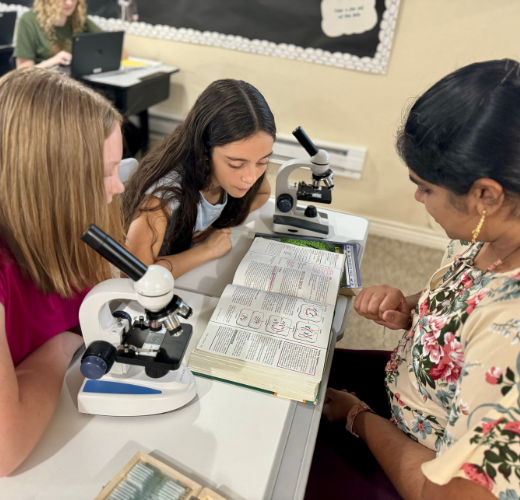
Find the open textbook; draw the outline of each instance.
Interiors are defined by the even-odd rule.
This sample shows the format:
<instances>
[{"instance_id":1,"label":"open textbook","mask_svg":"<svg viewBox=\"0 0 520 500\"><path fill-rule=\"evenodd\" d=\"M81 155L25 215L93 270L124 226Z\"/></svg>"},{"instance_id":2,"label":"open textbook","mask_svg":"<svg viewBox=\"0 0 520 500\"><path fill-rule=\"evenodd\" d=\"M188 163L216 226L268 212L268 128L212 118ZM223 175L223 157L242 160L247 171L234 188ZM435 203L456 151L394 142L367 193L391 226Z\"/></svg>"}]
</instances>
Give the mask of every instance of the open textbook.
<instances>
[{"instance_id":1,"label":"open textbook","mask_svg":"<svg viewBox=\"0 0 520 500\"><path fill-rule=\"evenodd\" d=\"M196 374L220 379L274 393L279 396L295 400L315 403L324 367L339 286L344 267L345 254L298 246L262 238L255 238L251 248L239 265L232 284L226 287L208 324L196 348L190 356L188 366Z\"/></svg>"},{"instance_id":2,"label":"open textbook","mask_svg":"<svg viewBox=\"0 0 520 500\"><path fill-rule=\"evenodd\" d=\"M345 264L345 271L341 277L339 295L356 296L362 289L358 257L360 250L360 244L351 242L347 243L343 242L325 241L322 239L290 235L286 237L278 234L270 234L256 233L257 236L276 241L307 247L313 247L318 249L336 253L343 253L346 255Z\"/></svg>"}]
</instances>

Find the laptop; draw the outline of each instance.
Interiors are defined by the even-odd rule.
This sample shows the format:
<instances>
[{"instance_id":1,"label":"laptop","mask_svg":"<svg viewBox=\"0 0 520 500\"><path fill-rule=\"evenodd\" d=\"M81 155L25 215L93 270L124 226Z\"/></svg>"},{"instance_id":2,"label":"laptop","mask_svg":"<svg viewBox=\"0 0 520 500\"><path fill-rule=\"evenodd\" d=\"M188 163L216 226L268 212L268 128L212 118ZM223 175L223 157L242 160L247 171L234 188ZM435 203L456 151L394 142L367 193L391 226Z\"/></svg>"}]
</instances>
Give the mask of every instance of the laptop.
<instances>
[{"instance_id":1,"label":"laptop","mask_svg":"<svg viewBox=\"0 0 520 500\"><path fill-rule=\"evenodd\" d=\"M13 39L17 16L17 12L13 11L14 12L0 12L0 47L9 46L13 46Z\"/></svg>"},{"instance_id":2,"label":"laptop","mask_svg":"<svg viewBox=\"0 0 520 500\"><path fill-rule=\"evenodd\" d=\"M70 67L70 76L77 79L83 76L119 70L120 66L123 47L124 31L117 32L87 33L73 35L72 40L72 61Z\"/></svg>"}]
</instances>

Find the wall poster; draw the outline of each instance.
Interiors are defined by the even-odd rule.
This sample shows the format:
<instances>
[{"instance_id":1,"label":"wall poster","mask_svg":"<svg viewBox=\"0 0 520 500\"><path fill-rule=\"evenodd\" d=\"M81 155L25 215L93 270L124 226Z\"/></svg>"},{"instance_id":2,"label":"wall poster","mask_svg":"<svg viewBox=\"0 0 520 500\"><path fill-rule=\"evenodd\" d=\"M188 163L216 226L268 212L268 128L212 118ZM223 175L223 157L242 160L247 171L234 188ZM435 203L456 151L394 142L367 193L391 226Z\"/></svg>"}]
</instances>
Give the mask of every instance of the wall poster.
<instances>
[{"instance_id":1,"label":"wall poster","mask_svg":"<svg viewBox=\"0 0 520 500\"><path fill-rule=\"evenodd\" d=\"M219 47L259 54L376 73L386 73L388 67L392 42L395 30L400 0L175 0L88 0L89 13L100 27L110 31L123 29L130 34ZM0 3L0 10L17 10L22 13L32 4L32 0L22 0L10 5Z\"/></svg>"}]
</instances>

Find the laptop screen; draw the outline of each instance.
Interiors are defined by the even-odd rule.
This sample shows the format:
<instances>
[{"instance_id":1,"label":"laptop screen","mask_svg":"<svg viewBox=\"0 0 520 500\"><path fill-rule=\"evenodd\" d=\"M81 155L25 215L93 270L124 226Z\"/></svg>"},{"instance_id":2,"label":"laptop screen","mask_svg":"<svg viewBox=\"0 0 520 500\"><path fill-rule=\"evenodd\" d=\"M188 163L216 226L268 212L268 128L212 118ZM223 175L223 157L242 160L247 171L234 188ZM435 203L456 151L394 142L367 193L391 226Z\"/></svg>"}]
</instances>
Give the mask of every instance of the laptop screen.
<instances>
[{"instance_id":1,"label":"laptop screen","mask_svg":"<svg viewBox=\"0 0 520 500\"><path fill-rule=\"evenodd\" d=\"M0 12L0 46L9 46L13 44L13 40L14 32L17 16L17 12Z\"/></svg>"},{"instance_id":2,"label":"laptop screen","mask_svg":"<svg viewBox=\"0 0 520 500\"><path fill-rule=\"evenodd\" d=\"M120 68L121 58L123 47L124 31L117 32L88 33L73 35L72 51L71 74L72 78L79 78L83 76L117 70Z\"/></svg>"}]
</instances>

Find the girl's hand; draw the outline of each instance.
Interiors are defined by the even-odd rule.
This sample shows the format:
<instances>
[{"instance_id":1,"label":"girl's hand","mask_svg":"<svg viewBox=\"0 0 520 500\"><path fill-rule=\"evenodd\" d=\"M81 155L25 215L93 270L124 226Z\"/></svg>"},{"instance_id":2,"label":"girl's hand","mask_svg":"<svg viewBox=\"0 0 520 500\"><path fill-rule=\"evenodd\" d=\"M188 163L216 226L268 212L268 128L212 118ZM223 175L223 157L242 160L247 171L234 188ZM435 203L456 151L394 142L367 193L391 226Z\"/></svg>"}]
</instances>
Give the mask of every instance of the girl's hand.
<instances>
[{"instance_id":1,"label":"girl's hand","mask_svg":"<svg viewBox=\"0 0 520 500\"><path fill-rule=\"evenodd\" d=\"M403 293L399 290L385 285L380 286L376 286L365 289L357 296L354 305L356 312L362 316L373 321L378 324L394 330L402 329L406 329L409 323L411 309Z\"/></svg>"},{"instance_id":2,"label":"girl's hand","mask_svg":"<svg viewBox=\"0 0 520 500\"><path fill-rule=\"evenodd\" d=\"M193 234L192 240L192 244L195 245L201 243L207 239L210 235L216 231L216 229L212 227L208 227L205 231L198 231Z\"/></svg>"},{"instance_id":3,"label":"girl's hand","mask_svg":"<svg viewBox=\"0 0 520 500\"><path fill-rule=\"evenodd\" d=\"M204 245L209 255L209 259L212 260L219 258L226 254L232 249L231 236L231 228L225 228L223 229L216 230L201 244Z\"/></svg>"},{"instance_id":4,"label":"girl's hand","mask_svg":"<svg viewBox=\"0 0 520 500\"><path fill-rule=\"evenodd\" d=\"M331 423L346 420L350 410L356 403L360 401L355 395L355 393L350 393L345 389L339 391L331 388L327 388L323 409L323 413Z\"/></svg>"},{"instance_id":5,"label":"girl's hand","mask_svg":"<svg viewBox=\"0 0 520 500\"><path fill-rule=\"evenodd\" d=\"M63 51L61 51L51 58L52 64L53 65L61 65L63 66L70 65L72 58L72 54L66 51L61 50Z\"/></svg>"}]
</instances>

